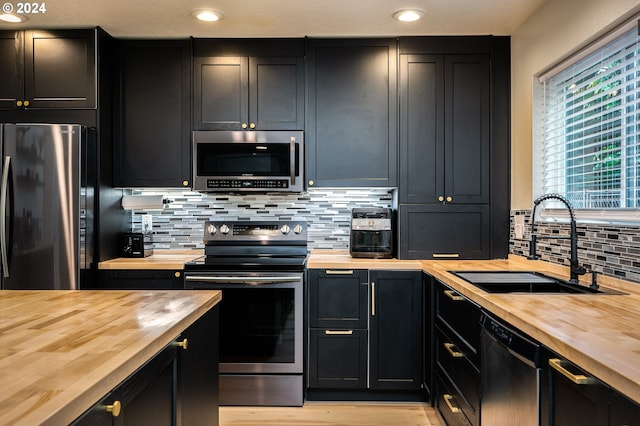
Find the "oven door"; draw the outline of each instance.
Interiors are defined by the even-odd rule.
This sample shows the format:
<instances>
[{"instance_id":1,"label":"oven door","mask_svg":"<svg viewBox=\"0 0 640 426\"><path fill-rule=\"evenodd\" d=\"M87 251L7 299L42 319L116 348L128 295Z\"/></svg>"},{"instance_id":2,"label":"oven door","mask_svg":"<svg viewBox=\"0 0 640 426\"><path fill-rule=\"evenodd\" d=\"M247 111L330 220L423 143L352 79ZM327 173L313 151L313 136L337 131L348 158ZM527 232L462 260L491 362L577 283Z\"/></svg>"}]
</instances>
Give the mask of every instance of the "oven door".
<instances>
[{"instance_id":1,"label":"oven door","mask_svg":"<svg viewBox=\"0 0 640 426\"><path fill-rule=\"evenodd\" d=\"M248 272L186 272L185 277L185 289L211 289L222 290L223 298L220 304L220 373L248 374L265 373L302 373L303 369L303 323L303 274L298 272L284 273Z\"/></svg>"}]
</instances>

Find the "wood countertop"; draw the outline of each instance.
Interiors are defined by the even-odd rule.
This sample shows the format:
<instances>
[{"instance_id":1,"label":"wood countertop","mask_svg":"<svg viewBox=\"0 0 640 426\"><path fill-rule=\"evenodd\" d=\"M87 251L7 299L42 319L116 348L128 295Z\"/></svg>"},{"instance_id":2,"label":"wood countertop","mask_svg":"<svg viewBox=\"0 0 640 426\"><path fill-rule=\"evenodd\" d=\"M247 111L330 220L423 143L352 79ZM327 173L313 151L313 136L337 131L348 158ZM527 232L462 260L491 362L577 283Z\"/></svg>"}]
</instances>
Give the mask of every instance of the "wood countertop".
<instances>
[{"instance_id":1,"label":"wood countertop","mask_svg":"<svg viewBox=\"0 0 640 426\"><path fill-rule=\"evenodd\" d=\"M541 261L530 261L518 256L511 256L507 259L467 261L463 260L444 260L418 261L422 270L443 282L495 315L519 329L552 350L565 357L628 397L640 404L640 285L599 275L599 285L619 290L627 294L600 294L596 295L572 294L490 294L447 272L451 270L516 270L545 272L568 278L568 268ZM311 253L308 263L308 268L368 268L368 262L350 258L348 252L320 251ZM378 269L411 269L412 261L390 259L383 261L371 259Z\"/></svg>"},{"instance_id":2,"label":"wood countertop","mask_svg":"<svg viewBox=\"0 0 640 426\"><path fill-rule=\"evenodd\" d=\"M156 250L152 255L142 258L117 258L100 262L98 268L102 270L180 270L184 269L184 264L189 261L193 260L204 255L203 250L167 251Z\"/></svg>"},{"instance_id":3,"label":"wood countertop","mask_svg":"<svg viewBox=\"0 0 640 426\"><path fill-rule=\"evenodd\" d=\"M0 294L0 375L2 382L0 397L0 425L68 424L79 416L151 358L223 298L220 291L75 291L50 290L36 291L2 290Z\"/></svg>"}]
</instances>

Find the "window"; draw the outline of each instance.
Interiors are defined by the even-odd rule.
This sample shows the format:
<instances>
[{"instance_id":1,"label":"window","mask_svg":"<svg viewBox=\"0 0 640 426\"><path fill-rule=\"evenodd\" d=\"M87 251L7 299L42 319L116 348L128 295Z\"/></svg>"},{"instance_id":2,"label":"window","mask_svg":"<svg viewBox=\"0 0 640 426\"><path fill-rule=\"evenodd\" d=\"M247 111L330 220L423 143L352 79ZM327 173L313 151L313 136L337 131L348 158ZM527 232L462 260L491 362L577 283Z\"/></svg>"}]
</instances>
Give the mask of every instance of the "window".
<instances>
[{"instance_id":1,"label":"window","mask_svg":"<svg viewBox=\"0 0 640 426\"><path fill-rule=\"evenodd\" d=\"M640 40L637 29L634 25L618 32L598 47L582 53L580 58L560 66L540 77L540 91L541 113L539 123L536 152L540 157L534 161L537 196L546 193L560 193L568 199L576 209L602 209L633 210L640 208Z\"/></svg>"}]
</instances>

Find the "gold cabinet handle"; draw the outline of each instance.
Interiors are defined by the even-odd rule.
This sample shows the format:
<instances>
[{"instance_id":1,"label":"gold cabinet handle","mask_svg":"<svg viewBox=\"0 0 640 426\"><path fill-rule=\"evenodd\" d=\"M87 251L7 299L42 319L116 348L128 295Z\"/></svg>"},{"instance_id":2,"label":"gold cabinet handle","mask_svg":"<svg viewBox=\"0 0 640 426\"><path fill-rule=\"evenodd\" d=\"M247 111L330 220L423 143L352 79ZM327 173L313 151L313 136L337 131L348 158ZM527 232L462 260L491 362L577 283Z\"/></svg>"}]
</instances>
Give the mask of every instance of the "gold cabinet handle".
<instances>
[{"instance_id":1,"label":"gold cabinet handle","mask_svg":"<svg viewBox=\"0 0 640 426\"><path fill-rule=\"evenodd\" d=\"M242 123L241 127L243 128L241 129L247 129L248 126L247 123Z\"/></svg>"},{"instance_id":2,"label":"gold cabinet handle","mask_svg":"<svg viewBox=\"0 0 640 426\"><path fill-rule=\"evenodd\" d=\"M19 107L23 106L23 102L19 100L16 102L16 106Z\"/></svg>"},{"instance_id":3,"label":"gold cabinet handle","mask_svg":"<svg viewBox=\"0 0 640 426\"><path fill-rule=\"evenodd\" d=\"M118 417L121 411L121 402L117 400L112 403L114 404L108 405L106 407L106 411L111 413L113 417Z\"/></svg>"},{"instance_id":4,"label":"gold cabinet handle","mask_svg":"<svg viewBox=\"0 0 640 426\"><path fill-rule=\"evenodd\" d=\"M452 290L444 290L444 292L443 293L449 298L454 301L463 301L464 299L465 298Z\"/></svg>"},{"instance_id":5,"label":"gold cabinet handle","mask_svg":"<svg viewBox=\"0 0 640 426\"><path fill-rule=\"evenodd\" d=\"M443 398L448 407L452 413L458 413L460 412L460 408L459 408L454 405L453 404L454 398L452 395L448 394L443 394Z\"/></svg>"},{"instance_id":6,"label":"gold cabinet handle","mask_svg":"<svg viewBox=\"0 0 640 426\"><path fill-rule=\"evenodd\" d=\"M183 187L185 187L189 186L189 181L187 180L183 180L182 185L183 183Z\"/></svg>"},{"instance_id":7,"label":"gold cabinet handle","mask_svg":"<svg viewBox=\"0 0 640 426\"><path fill-rule=\"evenodd\" d=\"M325 335L353 335L353 330L325 330Z\"/></svg>"},{"instance_id":8,"label":"gold cabinet handle","mask_svg":"<svg viewBox=\"0 0 640 426\"><path fill-rule=\"evenodd\" d=\"M328 275L353 275L354 271L352 270L325 270L325 273Z\"/></svg>"},{"instance_id":9,"label":"gold cabinet handle","mask_svg":"<svg viewBox=\"0 0 640 426\"><path fill-rule=\"evenodd\" d=\"M593 384L597 382L594 378L585 376L580 374L574 374L564 367L565 361L555 358L551 358L553 359L549 359L549 365L554 369L570 380L574 383L580 385Z\"/></svg>"},{"instance_id":10,"label":"gold cabinet handle","mask_svg":"<svg viewBox=\"0 0 640 426\"><path fill-rule=\"evenodd\" d=\"M443 196L439 196L438 199L439 202L444 202L444 198Z\"/></svg>"},{"instance_id":11,"label":"gold cabinet handle","mask_svg":"<svg viewBox=\"0 0 640 426\"><path fill-rule=\"evenodd\" d=\"M182 341L176 342L176 344L179 348L180 347L185 350L188 348L188 339L186 338Z\"/></svg>"},{"instance_id":12,"label":"gold cabinet handle","mask_svg":"<svg viewBox=\"0 0 640 426\"><path fill-rule=\"evenodd\" d=\"M375 282L371 282L371 315L374 316L376 315L375 304Z\"/></svg>"},{"instance_id":13,"label":"gold cabinet handle","mask_svg":"<svg viewBox=\"0 0 640 426\"><path fill-rule=\"evenodd\" d=\"M433 255L432 253L432 258L458 258L460 257L459 253L434 253Z\"/></svg>"},{"instance_id":14,"label":"gold cabinet handle","mask_svg":"<svg viewBox=\"0 0 640 426\"><path fill-rule=\"evenodd\" d=\"M450 196L446 197L446 202L450 203L451 201L452 203L452 198L453 197Z\"/></svg>"},{"instance_id":15,"label":"gold cabinet handle","mask_svg":"<svg viewBox=\"0 0 640 426\"><path fill-rule=\"evenodd\" d=\"M445 342L444 345L445 348L453 358L463 358L465 354L459 351L458 351L455 345L456 344Z\"/></svg>"},{"instance_id":16,"label":"gold cabinet handle","mask_svg":"<svg viewBox=\"0 0 640 426\"><path fill-rule=\"evenodd\" d=\"M181 274L182 273L178 271L174 273L174 275L176 278L180 278Z\"/></svg>"},{"instance_id":17,"label":"gold cabinet handle","mask_svg":"<svg viewBox=\"0 0 640 426\"><path fill-rule=\"evenodd\" d=\"M312 180L309 180L308 183L309 186L312 186L316 183Z\"/></svg>"},{"instance_id":18,"label":"gold cabinet handle","mask_svg":"<svg viewBox=\"0 0 640 426\"><path fill-rule=\"evenodd\" d=\"M256 128L256 124L254 123L250 123L249 127L252 129L255 129Z\"/></svg>"}]
</instances>

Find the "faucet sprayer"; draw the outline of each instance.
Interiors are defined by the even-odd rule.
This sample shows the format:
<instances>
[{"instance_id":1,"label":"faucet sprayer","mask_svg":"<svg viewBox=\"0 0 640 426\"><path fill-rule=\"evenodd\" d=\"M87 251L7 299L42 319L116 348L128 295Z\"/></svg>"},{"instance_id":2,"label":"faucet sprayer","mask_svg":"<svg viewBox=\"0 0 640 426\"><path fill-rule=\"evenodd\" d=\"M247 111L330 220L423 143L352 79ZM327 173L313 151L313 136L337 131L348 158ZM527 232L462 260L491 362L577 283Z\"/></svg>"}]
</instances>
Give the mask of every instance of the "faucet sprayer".
<instances>
[{"instance_id":1,"label":"faucet sprayer","mask_svg":"<svg viewBox=\"0 0 640 426\"><path fill-rule=\"evenodd\" d=\"M577 250L577 239L576 222L573 208L568 200L559 194L552 193L543 195L534 201L531 219L531 233L528 259L534 260L539 258L536 253L536 246L537 238L554 239L571 239L570 250L570 282L574 284L578 284L578 276L586 273L586 269L578 263ZM535 234L535 215L537 206L542 202L551 199L555 199L560 201L565 205L569 212L571 228L570 237L550 236L543 235L539 236Z\"/></svg>"}]
</instances>

